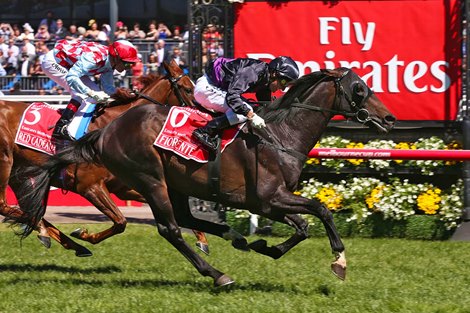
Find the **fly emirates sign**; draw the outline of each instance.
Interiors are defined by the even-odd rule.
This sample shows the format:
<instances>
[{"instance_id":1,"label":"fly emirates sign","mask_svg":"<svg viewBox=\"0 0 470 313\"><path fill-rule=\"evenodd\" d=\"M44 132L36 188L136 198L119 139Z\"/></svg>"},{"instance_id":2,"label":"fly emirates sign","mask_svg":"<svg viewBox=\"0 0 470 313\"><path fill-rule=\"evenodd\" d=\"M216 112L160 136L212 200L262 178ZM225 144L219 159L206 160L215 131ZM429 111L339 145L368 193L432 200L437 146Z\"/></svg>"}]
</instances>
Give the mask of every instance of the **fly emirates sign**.
<instances>
[{"instance_id":1,"label":"fly emirates sign","mask_svg":"<svg viewBox=\"0 0 470 313\"><path fill-rule=\"evenodd\" d=\"M461 80L460 74L461 54L460 10L458 0L398 1L371 1L340 1L335 4L330 1L246 2L237 6L234 34L235 57L250 57L267 61L279 55L287 55L295 59L300 69L301 75L324 68L348 67L357 72L376 93L389 109L401 120L455 120L460 98Z\"/></svg>"}]
</instances>

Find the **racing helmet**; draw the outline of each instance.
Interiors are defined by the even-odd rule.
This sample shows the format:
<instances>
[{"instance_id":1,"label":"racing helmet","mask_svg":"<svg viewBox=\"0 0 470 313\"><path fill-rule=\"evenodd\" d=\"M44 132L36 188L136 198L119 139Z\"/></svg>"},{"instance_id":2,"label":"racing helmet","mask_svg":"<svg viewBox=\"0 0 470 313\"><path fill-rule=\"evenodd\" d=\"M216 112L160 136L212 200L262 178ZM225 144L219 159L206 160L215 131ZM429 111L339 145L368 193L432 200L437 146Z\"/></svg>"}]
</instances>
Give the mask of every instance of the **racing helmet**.
<instances>
[{"instance_id":1,"label":"racing helmet","mask_svg":"<svg viewBox=\"0 0 470 313\"><path fill-rule=\"evenodd\" d=\"M299 78L299 69L297 65L293 59L289 57L285 56L279 56L274 59L270 62L268 66L270 70L276 72L279 77L284 78L290 81L294 80Z\"/></svg>"},{"instance_id":2,"label":"racing helmet","mask_svg":"<svg viewBox=\"0 0 470 313\"><path fill-rule=\"evenodd\" d=\"M117 57L121 59L122 61L131 63L135 63L140 61L140 59L138 55L137 49L133 44L126 40L119 40L109 45L109 52L113 57Z\"/></svg>"}]
</instances>

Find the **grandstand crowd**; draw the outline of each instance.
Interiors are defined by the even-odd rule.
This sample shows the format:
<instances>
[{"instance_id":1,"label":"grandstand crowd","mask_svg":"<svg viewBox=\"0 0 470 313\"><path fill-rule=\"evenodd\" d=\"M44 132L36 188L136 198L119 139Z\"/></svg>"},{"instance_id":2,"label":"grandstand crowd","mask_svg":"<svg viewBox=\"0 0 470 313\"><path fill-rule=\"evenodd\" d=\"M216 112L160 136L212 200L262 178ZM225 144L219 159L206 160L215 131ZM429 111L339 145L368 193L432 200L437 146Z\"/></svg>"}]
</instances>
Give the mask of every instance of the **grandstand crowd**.
<instances>
[{"instance_id":1,"label":"grandstand crowd","mask_svg":"<svg viewBox=\"0 0 470 313\"><path fill-rule=\"evenodd\" d=\"M151 20L145 26L138 22L127 25L123 21L118 21L115 26L114 37L111 33L111 26L106 23L99 23L94 19L90 19L86 25L64 25L62 18L56 18L51 10L38 25L32 25L28 22L21 24L0 23L0 94L62 94L64 91L45 75L40 66L41 59L55 44L59 40L80 40L95 41L107 45L111 40L126 39L132 42L138 49L142 62L134 65L131 70L120 73L114 73L117 85L128 87L134 82L134 78L144 75L164 72L162 62L174 59L186 72L188 67L187 57L189 34L187 29L179 25L168 26L164 23ZM220 30L213 24L207 24L202 33L202 60L203 64L212 58L224 55L223 44L223 36Z\"/></svg>"}]
</instances>

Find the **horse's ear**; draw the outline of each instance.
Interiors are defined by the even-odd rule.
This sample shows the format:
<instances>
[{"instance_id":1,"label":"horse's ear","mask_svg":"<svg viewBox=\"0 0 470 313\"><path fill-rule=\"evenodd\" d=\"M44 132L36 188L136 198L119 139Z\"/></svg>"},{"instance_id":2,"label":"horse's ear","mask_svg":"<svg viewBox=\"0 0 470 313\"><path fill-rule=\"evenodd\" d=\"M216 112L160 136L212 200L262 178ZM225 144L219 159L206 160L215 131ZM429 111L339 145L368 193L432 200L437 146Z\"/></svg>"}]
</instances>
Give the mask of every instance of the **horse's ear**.
<instances>
[{"instance_id":1,"label":"horse's ear","mask_svg":"<svg viewBox=\"0 0 470 313\"><path fill-rule=\"evenodd\" d=\"M171 71L169 64L165 61L163 61L163 65L166 71L170 74L172 74Z\"/></svg>"}]
</instances>

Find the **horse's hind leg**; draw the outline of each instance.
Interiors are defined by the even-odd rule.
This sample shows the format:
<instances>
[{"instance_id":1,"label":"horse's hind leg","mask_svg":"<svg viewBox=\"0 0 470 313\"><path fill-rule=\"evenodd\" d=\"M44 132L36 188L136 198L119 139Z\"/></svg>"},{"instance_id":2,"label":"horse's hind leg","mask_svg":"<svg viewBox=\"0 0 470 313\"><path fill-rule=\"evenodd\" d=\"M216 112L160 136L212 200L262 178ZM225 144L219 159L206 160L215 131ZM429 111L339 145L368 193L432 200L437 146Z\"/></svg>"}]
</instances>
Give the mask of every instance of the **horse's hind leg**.
<instances>
[{"instance_id":1,"label":"horse's hind leg","mask_svg":"<svg viewBox=\"0 0 470 313\"><path fill-rule=\"evenodd\" d=\"M231 240L234 248L244 251L249 251L247 240L244 237L229 226L225 224L221 224L197 218L192 215L188 202L188 197L170 188L169 192L176 220L181 227L193 229L212 234L226 240Z\"/></svg>"},{"instance_id":2,"label":"horse's hind leg","mask_svg":"<svg viewBox=\"0 0 470 313\"><path fill-rule=\"evenodd\" d=\"M75 251L75 255L79 257L83 257L92 256L92 252L86 248L78 244L72 240L64 234L53 225L46 220L42 219L43 224L51 238L52 238L61 244L64 248L68 250L70 249Z\"/></svg>"},{"instance_id":3,"label":"horse's hind leg","mask_svg":"<svg viewBox=\"0 0 470 313\"><path fill-rule=\"evenodd\" d=\"M85 229L78 229L71 233L72 236L94 244L96 244L108 238L120 233L124 232L127 224L127 220L111 198L111 197L105 185L101 182L88 187L84 191L79 193L92 203L94 206L104 214L113 222L113 226L103 231L96 233L90 233Z\"/></svg>"},{"instance_id":4,"label":"horse's hind leg","mask_svg":"<svg viewBox=\"0 0 470 313\"><path fill-rule=\"evenodd\" d=\"M154 190L142 193L145 197L152 210L152 212L157 223L159 233L166 239L182 254L188 259L199 272L202 276L209 276L213 278L215 286L223 286L233 283L233 280L211 266L201 257L194 251L190 247L183 239L181 233L179 226L176 222L173 212L173 208L168 194L166 188L166 183L159 181L146 182L146 186L157 186Z\"/></svg>"}]
</instances>

